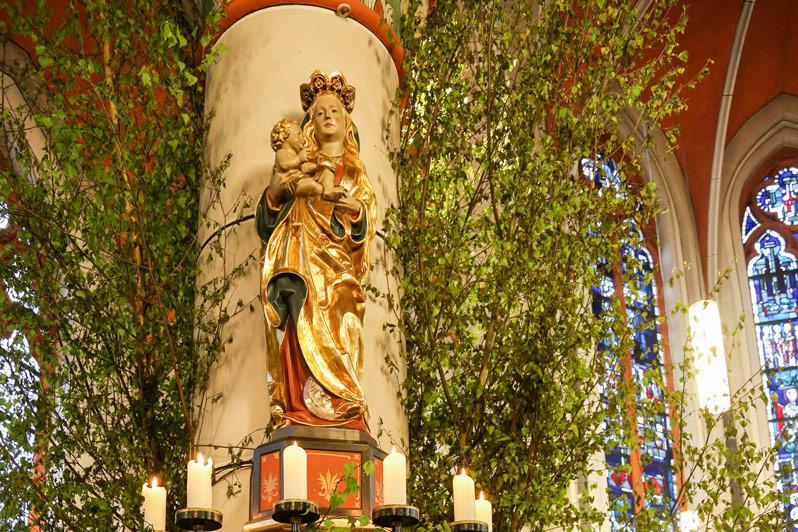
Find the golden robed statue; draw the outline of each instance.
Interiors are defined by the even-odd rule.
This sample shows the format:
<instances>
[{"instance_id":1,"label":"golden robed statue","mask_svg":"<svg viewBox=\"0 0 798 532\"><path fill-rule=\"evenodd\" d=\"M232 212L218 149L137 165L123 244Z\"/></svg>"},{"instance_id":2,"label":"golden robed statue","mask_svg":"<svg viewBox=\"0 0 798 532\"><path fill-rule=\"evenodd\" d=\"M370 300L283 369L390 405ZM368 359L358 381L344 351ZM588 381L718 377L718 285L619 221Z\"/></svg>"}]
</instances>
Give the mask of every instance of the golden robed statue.
<instances>
[{"instance_id":1,"label":"golden robed statue","mask_svg":"<svg viewBox=\"0 0 798 532\"><path fill-rule=\"evenodd\" d=\"M301 125L286 118L277 122L271 132L271 143L275 153L275 163L269 184L261 197L256 213L257 229L263 243L261 257L261 299L266 319L272 415L278 426L292 423L319 426L339 426L367 431L367 408L361 384L364 344L362 337L365 299L363 286L369 271L369 245L375 233L376 204L373 190L359 155L359 139L350 115L354 107L355 91L340 73L326 74L316 71L300 89L302 108L306 112Z\"/></svg>"}]
</instances>

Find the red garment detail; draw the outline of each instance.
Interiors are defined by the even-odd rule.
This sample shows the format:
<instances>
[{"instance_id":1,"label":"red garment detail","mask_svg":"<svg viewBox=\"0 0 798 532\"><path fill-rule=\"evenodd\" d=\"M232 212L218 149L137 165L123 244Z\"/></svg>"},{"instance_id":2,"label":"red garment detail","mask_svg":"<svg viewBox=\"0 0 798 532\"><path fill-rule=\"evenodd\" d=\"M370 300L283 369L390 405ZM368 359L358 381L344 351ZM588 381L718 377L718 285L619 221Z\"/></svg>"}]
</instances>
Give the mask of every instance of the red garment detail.
<instances>
[{"instance_id":1,"label":"red garment detail","mask_svg":"<svg viewBox=\"0 0 798 532\"><path fill-rule=\"evenodd\" d=\"M344 176L344 168L343 164L337 164L336 169L334 177L334 186L340 186L341 183Z\"/></svg>"},{"instance_id":2,"label":"red garment detail","mask_svg":"<svg viewBox=\"0 0 798 532\"><path fill-rule=\"evenodd\" d=\"M284 388L284 414L289 423L316 426L333 426L358 430L368 433L368 428L364 419L359 417L343 423L320 418L311 413L307 408L303 399L303 388L311 374L302 354L293 322L291 316L286 320L285 333L280 349L282 380ZM344 400L331 394L334 409L339 407Z\"/></svg>"},{"instance_id":3,"label":"red garment detail","mask_svg":"<svg viewBox=\"0 0 798 532\"><path fill-rule=\"evenodd\" d=\"M784 428L784 423L785 425L783 414L783 409L782 405L777 402L774 406L775 413L777 421L777 426L779 431L782 431Z\"/></svg>"}]
</instances>

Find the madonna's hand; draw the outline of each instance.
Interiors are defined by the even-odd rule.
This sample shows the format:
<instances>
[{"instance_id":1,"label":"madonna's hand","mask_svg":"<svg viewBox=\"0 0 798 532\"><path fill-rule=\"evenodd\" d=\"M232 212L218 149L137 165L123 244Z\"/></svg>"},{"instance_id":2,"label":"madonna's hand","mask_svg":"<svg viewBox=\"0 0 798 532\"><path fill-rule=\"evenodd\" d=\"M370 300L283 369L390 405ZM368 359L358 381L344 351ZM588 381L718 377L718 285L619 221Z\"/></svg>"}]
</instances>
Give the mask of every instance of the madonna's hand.
<instances>
[{"instance_id":1,"label":"madonna's hand","mask_svg":"<svg viewBox=\"0 0 798 532\"><path fill-rule=\"evenodd\" d=\"M334 209L342 214L353 216L356 216L360 214L362 206L361 202L353 198L347 194L336 201Z\"/></svg>"}]
</instances>

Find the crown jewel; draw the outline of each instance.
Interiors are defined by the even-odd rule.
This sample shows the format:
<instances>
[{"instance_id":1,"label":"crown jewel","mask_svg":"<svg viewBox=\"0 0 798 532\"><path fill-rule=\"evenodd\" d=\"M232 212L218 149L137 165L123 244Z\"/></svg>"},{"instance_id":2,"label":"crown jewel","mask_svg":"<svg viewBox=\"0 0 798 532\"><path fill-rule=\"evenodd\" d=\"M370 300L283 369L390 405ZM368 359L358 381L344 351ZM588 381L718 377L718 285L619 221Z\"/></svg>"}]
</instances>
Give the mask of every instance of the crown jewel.
<instances>
[{"instance_id":1,"label":"crown jewel","mask_svg":"<svg viewBox=\"0 0 798 532\"><path fill-rule=\"evenodd\" d=\"M336 95L349 113L353 112L355 96L355 88L347 83L343 75L337 72L333 72L329 77L323 72L316 70L310 77L308 83L303 83L300 87L300 94L303 111L307 111L319 95L326 93L331 93Z\"/></svg>"}]
</instances>

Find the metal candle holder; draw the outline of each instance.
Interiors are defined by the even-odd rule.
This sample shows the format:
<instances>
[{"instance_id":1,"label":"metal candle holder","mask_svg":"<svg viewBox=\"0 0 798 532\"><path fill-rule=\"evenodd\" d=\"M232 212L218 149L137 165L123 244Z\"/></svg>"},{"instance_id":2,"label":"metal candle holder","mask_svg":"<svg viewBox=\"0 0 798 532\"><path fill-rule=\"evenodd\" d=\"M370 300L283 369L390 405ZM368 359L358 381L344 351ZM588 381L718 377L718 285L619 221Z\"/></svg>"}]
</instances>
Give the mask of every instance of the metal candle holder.
<instances>
[{"instance_id":1,"label":"metal candle holder","mask_svg":"<svg viewBox=\"0 0 798 532\"><path fill-rule=\"evenodd\" d=\"M451 528L452 532L488 532L489 528L487 523L481 521L469 520L467 521L456 521L451 524Z\"/></svg>"},{"instance_id":2,"label":"metal candle holder","mask_svg":"<svg viewBox=\"0 0 798 532\"><path fill-rule=\"evenodd\" d=\"M291 524L292 532L301 532L301 525L316 522L320 517L318 505L308 500L298 499L283 499L274 504L272 519L278 522L286 524Z\"/></svg>"},{"instance_id":3,"label":"metal candle holder","mask_svg":"<svg viewBox=\"0 0 798 532\"><path fill-rule=\"evenodd\" d=\"M222 513L216 509L198 508L184 508L176 512L175 517L175 522L177 526L185 530L202 531L214 531L222 528L223 517Z\"/></svg>"},{"instance_id":4,"label":"metal candle holder","mask_svg":"<svg viewBox=\"0 0 798 532\"><path fill-rule=\"evenodd\" d=\"M375 524L381 527L390 528L395 532L400 532L403 527L413 527L419 523L419 511L416 507L405 505L384 505L374 509L372 515L372 519Z\"/></svg>"}]
</instances>

